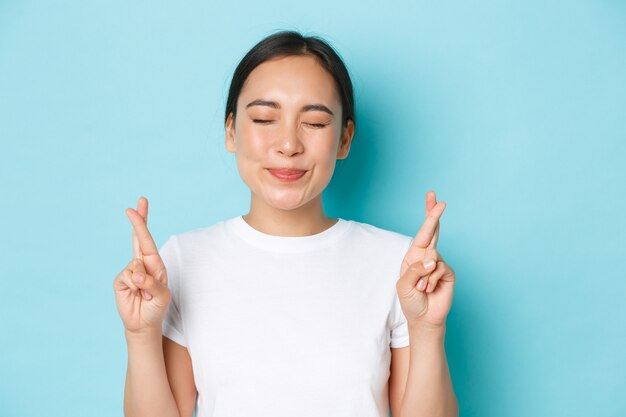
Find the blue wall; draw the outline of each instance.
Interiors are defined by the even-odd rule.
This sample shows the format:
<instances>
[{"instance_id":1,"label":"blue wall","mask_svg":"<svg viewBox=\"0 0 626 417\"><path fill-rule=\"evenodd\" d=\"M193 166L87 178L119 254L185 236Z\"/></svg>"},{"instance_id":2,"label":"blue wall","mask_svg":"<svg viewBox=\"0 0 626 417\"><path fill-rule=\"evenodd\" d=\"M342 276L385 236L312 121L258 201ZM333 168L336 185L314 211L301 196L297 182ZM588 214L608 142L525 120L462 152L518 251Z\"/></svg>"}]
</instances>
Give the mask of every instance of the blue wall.
<instances>
[{"instance_id":1,"label":"blue wall","mask_svg":"<svg viewBox=\"0 0 626 417\"><path fill-rule=\"evenodd\" d=\"M324 36L338 49L350 69L356 90L358 128L350 158L340 163L325 196L327 213L414 235L424 219L424 193L433 188L446 204L438 248L458 275L454 302L448 320L446 349L462 416L626 416L626 127L626 3L618 0L497 2L489 1L309 2L259 2L68 1L0 0L0 234L2 298L0 305L0 416L121 416L126 365L126 346L112 288L113 279L131 258L131 227L123 211L144 194L150 201L150 227L159 246L170 235L247 212L248 193L223 142L223 110L229 79L239 59L256 41L280 28Z\"/></svg>"}]
</instances>

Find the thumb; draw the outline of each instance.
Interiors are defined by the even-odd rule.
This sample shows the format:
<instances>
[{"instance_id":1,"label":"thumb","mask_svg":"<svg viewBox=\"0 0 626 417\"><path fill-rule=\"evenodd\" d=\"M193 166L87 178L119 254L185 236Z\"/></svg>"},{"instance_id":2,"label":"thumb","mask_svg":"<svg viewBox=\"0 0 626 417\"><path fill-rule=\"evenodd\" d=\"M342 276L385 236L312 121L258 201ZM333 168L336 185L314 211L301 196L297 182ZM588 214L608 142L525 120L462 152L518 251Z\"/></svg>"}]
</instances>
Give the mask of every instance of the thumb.
<instances>
[{"instance_id":1,"label":"thumb","mask_svg":"<svg viewBox=\"0 0 626 417\"><path fill-rule=\"evenodd\" d=\"M164 307L168 305L171 297L171 294L169 289L152 276L146 273L145 270L138 270L133 273L131 278L134 284L145 293L152 295L147 297L149 300L153 299L158 305Z\"/></svg>"},{"instance_id":2,"label":"thumb","mask_svg":"<svg viewBox=\"0 0 626 417\"><path fill-rule=\"evenodd\" d=\"M399 293L408 294L413 292L418 282L422 278L424 278L423 282L427 285L427 278L433 271L436 265L436 261L430 258L425 258L412 264L411 264L397 282L397 289ZM427 288L425 284L423 288Z\"/></svg>"}]
</instances>

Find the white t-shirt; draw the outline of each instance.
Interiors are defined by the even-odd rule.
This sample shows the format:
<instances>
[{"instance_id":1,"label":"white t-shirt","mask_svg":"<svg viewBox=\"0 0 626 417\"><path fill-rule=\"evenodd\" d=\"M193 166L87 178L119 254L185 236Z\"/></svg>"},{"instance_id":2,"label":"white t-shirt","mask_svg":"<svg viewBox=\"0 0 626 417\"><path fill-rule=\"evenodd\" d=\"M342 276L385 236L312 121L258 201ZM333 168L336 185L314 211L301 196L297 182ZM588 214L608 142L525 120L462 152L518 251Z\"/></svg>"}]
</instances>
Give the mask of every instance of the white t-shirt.
<instances>
[{"instance_id":1,"label":"white t-shirt","mask_svg":"<svg viewBox=\"0 0 626 417\"><path fill-rule=\"evenodd\" d=\"M159 250L168 271L169 286L173 296L163 324L163 335L189 349L198 396L196 406L197 417L326 417L389 417L388 382L390 372L390 349L409 345L408 327L397 296L395 284L399 278L400 265L413 238L364 223L341 219L329 229L311 236L285 237L265 234L252 227L239 216L207 227L171 236Z\"/></svg>"}]
</instances>

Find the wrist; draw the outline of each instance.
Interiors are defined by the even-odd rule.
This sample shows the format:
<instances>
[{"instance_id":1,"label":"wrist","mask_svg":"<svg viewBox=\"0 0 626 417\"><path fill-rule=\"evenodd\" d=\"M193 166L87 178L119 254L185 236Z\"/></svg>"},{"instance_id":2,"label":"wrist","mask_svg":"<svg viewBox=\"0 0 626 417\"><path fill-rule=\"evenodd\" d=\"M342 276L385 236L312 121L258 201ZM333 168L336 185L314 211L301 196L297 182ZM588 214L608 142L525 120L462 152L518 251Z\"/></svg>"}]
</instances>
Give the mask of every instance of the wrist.
<instances>
[{"instance_id":1,"label":"wrist","mask_svg":"<svg viewBox=\"0 0 626 417\"><path fill-rule=\"evenodd\" d=\"M445 326L436 326L420 323L418 324L414 324L408 325L410 344L415 346L422 350L429 350L434 349L438 351L444 348L445 340Z\"/></svg>"},{"instance_id":2,"label":"wrist","mask_svg":"<svg viewBox=\"0 0 626 417\"><path fill-rule=\"evenodd\" d=\"M420 322L416 322L412 323L408 323L409 332L413 332L421 334L435 334L433 335L445 334L446 329L446 325L444 321L444 323L435 325L435 324Z\"/></svg>"},{"instance_id":3,"label":"wrist","mask_svg":"<svg viewBox=\"0 0 626 417\"><path fill-rule=\"evenodd\" d=\"M131 331L125 328L125 336L127 343L131 344L152 344L155 340L160 342L162 338L162 328L148 328L137 331Z\"/></svg>"}]
</instances>

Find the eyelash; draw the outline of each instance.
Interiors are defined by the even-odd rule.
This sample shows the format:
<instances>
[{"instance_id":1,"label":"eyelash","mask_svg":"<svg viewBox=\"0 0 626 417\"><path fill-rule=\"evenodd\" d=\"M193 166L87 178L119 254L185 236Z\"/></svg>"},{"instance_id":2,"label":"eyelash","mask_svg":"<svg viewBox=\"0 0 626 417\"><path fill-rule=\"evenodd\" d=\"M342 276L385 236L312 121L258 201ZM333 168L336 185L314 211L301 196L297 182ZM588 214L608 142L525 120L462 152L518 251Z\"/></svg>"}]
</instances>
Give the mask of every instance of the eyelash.
<instances>
[{"instance_id":1,"label":"eyelash","mask_svg":"<svg viewBox=\"0 0 626 417\"><path fill-rule=\"evenodd\" d=\"M271 122L271 120L253 119L254 124L255 123L262 124L266 124L270 122ZM312 126L319 129L324 127L327 125L325 124L312 124L306 123L307 125Z\"/></svg>"}]
</instances>

